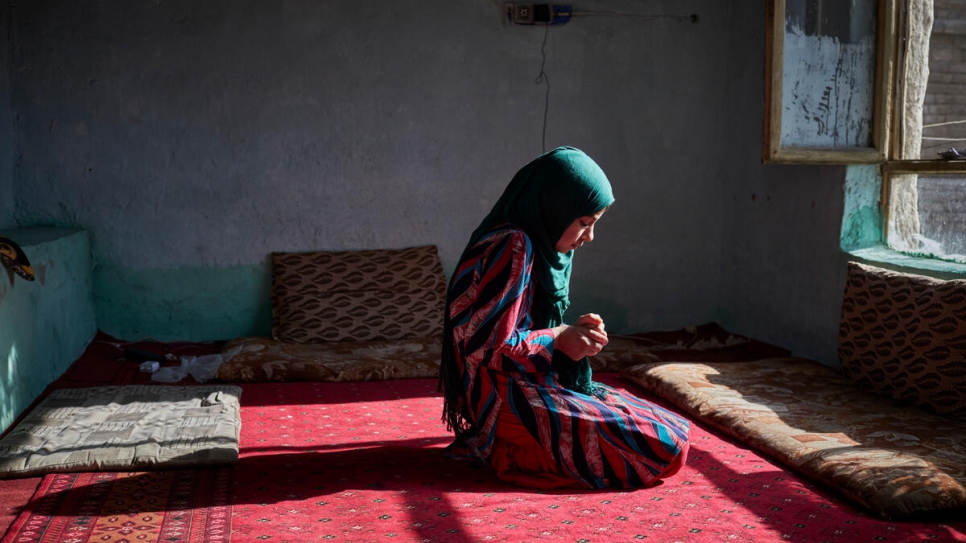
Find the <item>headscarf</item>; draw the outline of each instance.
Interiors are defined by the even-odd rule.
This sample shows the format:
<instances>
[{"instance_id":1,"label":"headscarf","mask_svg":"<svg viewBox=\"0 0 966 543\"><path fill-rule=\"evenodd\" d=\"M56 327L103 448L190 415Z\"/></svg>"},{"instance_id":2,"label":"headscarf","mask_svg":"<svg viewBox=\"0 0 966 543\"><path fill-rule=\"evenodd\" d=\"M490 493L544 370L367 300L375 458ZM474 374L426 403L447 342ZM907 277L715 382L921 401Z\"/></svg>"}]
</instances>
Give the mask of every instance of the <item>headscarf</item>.
<instances>
[{"instance_id":1,"label":"headscarf","mask_svg":"<svg viewBox=\"0 0 966 543\"><path fill-rule=\"evenodd\" d=\"M562 254L554 248L565 230L578 218L595 214L614 203L611 186L602 169L586 153L571 147L560 147L538 157L518 171L492 209L472 235L460 258L462 263L471 249L482 237L504 224L509 223L523 230L532 241L535 259L533 273L538 281L530 316L535 329L551 328L563 324L563 315L569 305L569 287L573 250ZM440 382L445 402L443 419L459 436L472 425L466 416L463 396L462 381L452 344L452 325L448 319L452 293L450 288L445 309ZM554 355L554 366L560 372L558 357ZM576 379L566 376L567 384ZM589 363L586 367L589 384Z\"/></svg>"}]
</instances>

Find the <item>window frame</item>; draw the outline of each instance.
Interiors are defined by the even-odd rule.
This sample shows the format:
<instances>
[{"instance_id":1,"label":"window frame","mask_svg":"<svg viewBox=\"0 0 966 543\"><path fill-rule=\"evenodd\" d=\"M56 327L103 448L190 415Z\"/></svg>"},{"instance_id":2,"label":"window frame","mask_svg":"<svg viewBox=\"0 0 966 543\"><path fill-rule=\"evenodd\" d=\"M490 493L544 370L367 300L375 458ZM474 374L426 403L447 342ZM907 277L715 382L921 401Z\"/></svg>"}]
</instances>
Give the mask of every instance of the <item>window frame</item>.
<instances>
[{"instance_id":1,"label":"window frame","mask_svg":"<svg viewBox=\"0 0 966 543\"><path fill-rule=\"evenodd\" d=\"M872 147L823 147L789 146L782 144L781 137L783 104L784 46L786 0L771 0L766 3L765 26L765 71L762 163L808 164L880 164L886 161L890 146L890 128L894 109L891 103L895 78L896 31L891 26L897 24L896 9L898 3L906 0L878 0L877 7L876 53L873 91ZM881 31L890 25L889 32Z\"/></svg>"},{"instance_id":2,"label":"window frame","mask_svg":"<svg viewBox=\"0 0 966 543\"><path fill-rule=\"evenodd\" d=\"M876 70L874 84L872 131L873 147L839 148L835 149L781 146L782 89L784 72L783 64L786 0L768 0L766 4L765 29L765 69L762 162L766 164L810 164L871 165L876 167L880 179L878 205L880 210L877 247L901 255L900 260L919 259L948 264L958 269L964 265L934 257L916 256L889 248L890 230L892 225L891 202L893 176L913 174L960 174L966 171L966 160L921 159L901 159L903 130L903 100L905 96L906 51L912 24L908 16L910 4L918 0L877 0ZM862 247L845 247L843 237L843 248L851 252Z\"/></svg>"},{"instance_id":3,"label":"window frame","mask_svg":"<svg viewBox=\"0 0 966 543\"><path fill-rule=\"evenodd\" d=\"M966 172L966 160L918 159L905 159L899 158L902 154L902 117L901 112L905 81L902 76L905 72L906 48L910 41L908 37L911 30L908 18L909 4L916 0L895 0L897 4L893 22L889 29L891 34L887 38L895 44L895 49L892 53L894 58L893 86L887 106L892 110L888 154L880 169L882 184L881 202L883 222L882 229L882 244L888 246L890 230L892 224L890 198L892 191L892 178L897 175L940 174L954 174ZM937 257L927 257L939 261L944 260Z\"/></svg>"}]
</instances>

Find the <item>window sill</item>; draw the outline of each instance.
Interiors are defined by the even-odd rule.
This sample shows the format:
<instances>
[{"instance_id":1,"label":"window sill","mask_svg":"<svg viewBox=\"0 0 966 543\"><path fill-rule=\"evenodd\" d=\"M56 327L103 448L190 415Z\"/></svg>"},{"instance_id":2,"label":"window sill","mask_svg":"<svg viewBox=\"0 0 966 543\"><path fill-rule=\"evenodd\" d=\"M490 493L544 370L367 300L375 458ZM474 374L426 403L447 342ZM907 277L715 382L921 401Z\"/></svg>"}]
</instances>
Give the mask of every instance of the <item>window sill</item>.
<instances>
[{"instance_id":1,"label":"window sill","mask_svg":"<svg viewBox=\"0 0 966 543\"><path fill-rule=\"evenodd\" d=\"M866 263L873 265L879 265L899 271L909 273L917 273L945 279L966 279L966 264L913 256L895 251L883 245L846 250L848 254Z\"/></svg>"}]
</instances>

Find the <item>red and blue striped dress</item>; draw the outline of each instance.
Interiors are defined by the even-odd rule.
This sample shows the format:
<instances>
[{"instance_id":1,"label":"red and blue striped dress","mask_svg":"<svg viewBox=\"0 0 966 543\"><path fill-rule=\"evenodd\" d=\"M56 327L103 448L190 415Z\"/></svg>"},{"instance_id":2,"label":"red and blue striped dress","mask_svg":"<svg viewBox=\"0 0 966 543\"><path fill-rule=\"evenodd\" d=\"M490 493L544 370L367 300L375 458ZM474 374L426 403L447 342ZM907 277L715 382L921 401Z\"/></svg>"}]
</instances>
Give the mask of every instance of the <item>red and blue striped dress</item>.
<instances>
[{"instance_id":1,"label":"red and blue striped dress","mask_svg":"<svg viewBox=\"0 0 966 543\"><path fill-rule=\"evenodd\" d=\"M554 488L573 486L592 488L631 488L648 486L677 472L686 460L690 425L687 420L654 404L600 384L603 400L558 386L551 365L554 337L550 329L531 330L530 308L535 286L531 273L534 261L532 244L524 231L511 227L486 234L464 256L453 275L449 311L455 348L472 430L458 442L471 454L496 468L498 477L527 487Z\"/></svg>"}]
</instances>

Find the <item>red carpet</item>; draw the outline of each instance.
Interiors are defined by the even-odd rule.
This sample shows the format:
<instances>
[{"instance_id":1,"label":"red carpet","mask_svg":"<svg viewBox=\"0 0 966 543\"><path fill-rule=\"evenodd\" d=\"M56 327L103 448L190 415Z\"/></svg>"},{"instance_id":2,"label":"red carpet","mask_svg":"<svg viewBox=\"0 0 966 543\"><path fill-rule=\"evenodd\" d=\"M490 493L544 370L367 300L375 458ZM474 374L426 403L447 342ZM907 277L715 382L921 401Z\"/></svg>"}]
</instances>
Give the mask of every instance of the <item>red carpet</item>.
<instances>
[{"instance_id":1,"label":"red carpet","mask_svg":"<svg viewBox=\"0 0 966 543\"><path fill-rule=\"evenodd\" d=\"M303 542L308 541L623 541L737 541L874 542L966 541L966 523L890 523L860 512L739 445L722 440L701 427L694 427L692 452L686 469L657 487L629 492L530 492L498 482L489 471L444 457L442 449L450 440L439 420L440 400L430 379L363 383L266 384L246 386L243 398L242 458L237 469L232 523L233 541ZM624 383L609 375L604 380L621 387Z\"/></svg>"},{"instance_id":2,"label":"red carpet","mask_svg":"<svg viewBox=\"0 0 966 543\"><path fill-rule=\"evenodd\" d=\"M42 543L94 541L108 543L126 543L135 541L205 543L228 542L229 535L232 470L227 468L204 470L184 470L142 473L104 473L58 474L45 476L35 496L28 505L26 512L17 519L3 539L3 543L37 542Z\"/></svg>"},{"instance_id":3,"label":"red carpet","mask_svg":"<svg viewBox=\"0 0 966 543\"><path fill-rule=\"evenodd\" d=\"M696 542L715 541L742 542L966 542L966 522L884 522L853 507L831 493L775 465L754 452L695 424L687 467L657 487L629 492L595 491L532 492L498 482L488 470L445 457L442 450L451 439L439 421L441 404L434 379L351 383L272 383L243 385L241 457L236 467L147 473L51 475L41 479L0 480L0 511L13 521L1 542L200 542L431 541ZM88 386L147 381L132 363L117 361L122 347L100 338L56 386ZM202 355L215 346L155 345L160 351ZM613 375L597 375L603 381L619 387L632 386Z\"/></svg>"}]
</instances>

